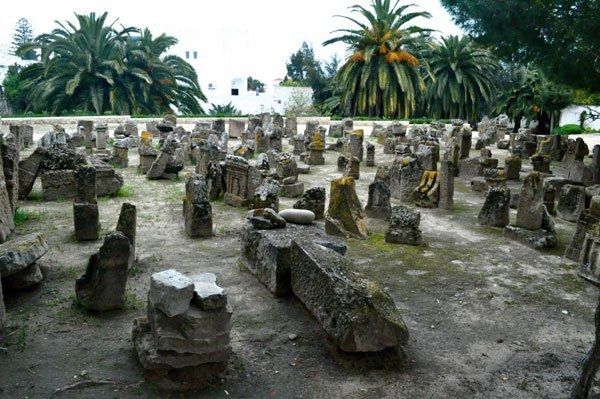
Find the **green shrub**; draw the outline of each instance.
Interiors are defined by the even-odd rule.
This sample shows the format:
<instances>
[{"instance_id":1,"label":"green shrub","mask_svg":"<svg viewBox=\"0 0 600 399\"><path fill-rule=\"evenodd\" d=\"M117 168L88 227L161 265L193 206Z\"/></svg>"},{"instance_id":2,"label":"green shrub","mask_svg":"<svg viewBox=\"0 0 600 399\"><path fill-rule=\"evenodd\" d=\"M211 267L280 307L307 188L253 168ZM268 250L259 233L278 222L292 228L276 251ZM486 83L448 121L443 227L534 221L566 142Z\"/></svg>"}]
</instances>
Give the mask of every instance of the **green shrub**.
<instances>
[{"instance_id":1,"label":"green shrub","mask_svg":"<svg viewBox=\"0 0 600 399\"><path fill-rule=\"evenodd\" d=\"M582 128L579 125L575 124L566 124L568 125L561 126L554 129L552 133L556 135L573 135L580 134L584 132Z\"/></svg>"},{"instance_id":2,"label":"green shrub","mask_svg":"<svg viewBox=\"0 0 600 399\"><path fill-rule=\"evenodd\" d=\"M21 208L17 208L14 214L14 224L15 226L19 226L28 221L36 220L40 219L41 215L38 213L20 209Z\"/></svg>"}]
</instances>

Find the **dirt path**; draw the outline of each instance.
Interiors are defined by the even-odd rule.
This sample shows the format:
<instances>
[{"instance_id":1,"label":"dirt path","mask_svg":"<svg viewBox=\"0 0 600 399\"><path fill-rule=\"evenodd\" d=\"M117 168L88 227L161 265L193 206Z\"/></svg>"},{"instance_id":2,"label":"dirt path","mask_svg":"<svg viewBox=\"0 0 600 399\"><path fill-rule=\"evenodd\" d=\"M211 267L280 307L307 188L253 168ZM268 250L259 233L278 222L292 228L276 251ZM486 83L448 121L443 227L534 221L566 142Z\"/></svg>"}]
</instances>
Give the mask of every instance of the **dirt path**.
<instances>
[{"instance_id":1,"label":"dirt path","mask_svg":"<svg viewBox=\"0 0 600 399\"><path fill-rule=\"evenodd\" d=\"M127 307L122 311L98 315L89 314L74 305L74 280L83 274L88 257L99 247L101 241L84 244L73 241L72 202L52 202L24 201L22 208L40 216L17 227L17 235L39 230L47 235L51 250L43 259L47 277L39 287L27 292L5 293L10 329L6 354L0 351L0 398L443 398L566 398L578 373L578 364L591 344L596 291L578 278L576 265L560 256L574 229L574 224L557 220L560 247L550 252L538 252L503 238L500 229L478 227L476 220L484 195L470 191L466 181L457 180L454 212L421 209L424 247L393 246L383 242L384 223L369 220L370 236L366 241L348 240L349 255L359 271L385 286L400 310L410 331L406 368L389 370L356 370L334 355L321 328L305 308L294 298L275 299L257 280L240 267L238 233L246 211L215 202L213 208L216 237L192 241L184 235L181 200L184 182L148 181L136 172L137 151L130 151L130 167L122 170L130 196L100 200L99 205L103 233L115 228L120 206L125 200L138 206L137 266L131 271L127 289ZM196 394L164 394L143 383L139 367L135 362L129 338L133 319L144 314L150 274L171 267L185 273L214 272L227 292L234 311L231 343L236 354L229 377L219 386ZM326 154L327 166L312 168L312 174L299 176L308 186L325 186L329 192L329 180L339 175L335 169L337 153ZM364 203L376 169L363 167L357 188ZM55 390L87 379L104 383L91 386L80 385L52 395ZM377 164L393 160L377 146ZM294 201L282 199L281 208L291 207ZM291 342L288 336L293 333L299 337Z\"/></svg>"}]
</instances>

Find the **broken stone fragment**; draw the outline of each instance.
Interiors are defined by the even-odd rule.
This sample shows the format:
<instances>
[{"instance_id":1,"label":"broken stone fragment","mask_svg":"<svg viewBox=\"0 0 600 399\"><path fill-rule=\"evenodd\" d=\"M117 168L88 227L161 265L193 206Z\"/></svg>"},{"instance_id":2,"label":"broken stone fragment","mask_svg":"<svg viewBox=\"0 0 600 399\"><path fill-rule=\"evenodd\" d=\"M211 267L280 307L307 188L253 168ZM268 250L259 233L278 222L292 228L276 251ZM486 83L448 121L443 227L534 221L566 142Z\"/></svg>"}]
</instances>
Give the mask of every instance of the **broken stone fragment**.
<instances>
[{"instance_id":1,"label":"broken stone fragment","mask_svg":"<svg viewBox=\"0 0 600 399\"><path fill-rule=\"evenodd\" d=\"M22 270L33 264L45 254L48 250L48 246L43 236L37 232L31 234L19 237L7 242L0 244L0 276L3 277L9 276Z\"/></svg>"},{"instance_id":2,"label":"broken stone fragment","mask_svg":"<svg viewBox=\"0 0 600 399\"><path fill-rule=\"evenodd\" d=\"M163 311L167 316L172 317L184 312L189 308L194 292L194 282L189 278L173 269L169 269L152 275L150 289L148 294L148 298L151 305Z\"/></svg>"},{"instance_id":3,"label":"broken stone fragment","mask_svg":"<svg viewBox=\"0 0 600 399\"><path fill-rule=\"evenodd\" d=\"M247 214L247 219L252 225L254 227L258 229L271 229L282 228L286 226L286 220L277 214L273 209L269 208L265 208L263 209L258 209L250 210Z\"/></svg>"},{"instance_id":4,"label":"broken stone fragment","mask_svg":"<svg viewBox=\"0 0 600 399\"><path fill-rule=\"evenodd\" d=\"M399 348L408 342L408 331L392 299L381 286L351 271L347 259L333 250L308 240L295 240L292 242L291 281L292 291L314 316L334 342L342 350L348 352L375 352L390 348Z\"/></svg>"},{"instance_id":5,"label":"broken stone fragment","mask_svg":"<svg viewBox=\"0 0 600 399\"><path fill-rule=\"evenodd\" d=\"M85 274L76 281L76 291L77 301L88 310L103 312L122 308L125 303L125 295L130 249L129 239L122 233L117 231L106 235L103 243L98 252L92 255L89 259Z\"/></svg>"},{"instance_id":6,"label":"broken stone fragment","mask_svg":"<svg viewBox=\"0 0 600 399\"><path fill-rule=\"evenodd\" d=\"M201 309L207 311L221 309L227 305L227 296L224 291L216 282L216 276L211 273L202 273L191 277L190 277L194 283L194 288L193 303L197 305Z\"/></svg>"},{"instance_id":7,"label":"broken stone fragment","mask_svg":"<svg viewBox=\"0 0 600 399\"><path fill-rule=\"evenodd\" d=\"M38 264L35 263L16 273L9 276L4 279L4 283L9 287L14 290L20 290L24 289L29 288L36 285L42 281L44 276L43 275Z\"/></svg>"}]
</instances>

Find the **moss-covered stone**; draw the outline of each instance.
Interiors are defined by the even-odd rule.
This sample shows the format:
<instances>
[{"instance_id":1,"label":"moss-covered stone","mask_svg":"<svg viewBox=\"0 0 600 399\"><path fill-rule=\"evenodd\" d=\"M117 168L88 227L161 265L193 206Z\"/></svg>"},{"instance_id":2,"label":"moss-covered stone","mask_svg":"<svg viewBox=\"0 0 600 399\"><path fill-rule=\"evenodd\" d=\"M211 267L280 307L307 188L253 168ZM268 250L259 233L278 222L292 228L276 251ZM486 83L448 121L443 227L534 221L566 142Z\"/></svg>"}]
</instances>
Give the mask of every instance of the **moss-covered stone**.
<instances>
[{"instance_id":1,"label":"moss-covered stone","mask_svg":"<svg viewBox=\"0 0 600 399\"><path fill-rule=\"evenodd\" d=\"M356 192L354 179L347 176L331 181L329 206L325 218L326 222L325 227L328 234L364 239L367 237L367 218Z\"/></svg>"}]
</instances>

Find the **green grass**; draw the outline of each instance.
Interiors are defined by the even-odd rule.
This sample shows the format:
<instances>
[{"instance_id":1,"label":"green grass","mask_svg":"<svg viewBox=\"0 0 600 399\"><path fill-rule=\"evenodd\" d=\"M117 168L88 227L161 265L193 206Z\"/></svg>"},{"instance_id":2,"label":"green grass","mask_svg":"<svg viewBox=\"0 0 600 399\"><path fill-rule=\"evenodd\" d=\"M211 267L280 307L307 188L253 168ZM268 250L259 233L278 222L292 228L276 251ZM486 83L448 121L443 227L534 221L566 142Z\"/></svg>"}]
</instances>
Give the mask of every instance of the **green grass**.
<instances>
[{"instance_id":1,"label":"green grass","mask_svg":"<svg viewBox=\"0 0 600 399\"><path fill-rule=\"evenodd\" d=\"M15 227L19 226L29 221L38 220L41 218L42 214L38 212L34 212L21 209L22 208L17 208L14 215L14 223Z\"/></svg>"},{"instance_id":2,"label":"green grass","mask_svg":"<svg viewBox=\"0 0 600 399\"><path fill-rule=\"evenodd\" d=\"M42 202L43 200L43 196L41 191L31 191L28 197L29 200L38 202Z\"/></svg>"},{"instance_id":3,"label":"green grass","mask_svg":"<svg viewBox=\"0 0 600 399\"><path fill-rule=\"evenodd\" d=\"M127 185L124 185L116 192L114 196L118 198L127 198L133 196L134 192L133 186L129 185L125 184Z\"/></svg>"}]
</instances>

